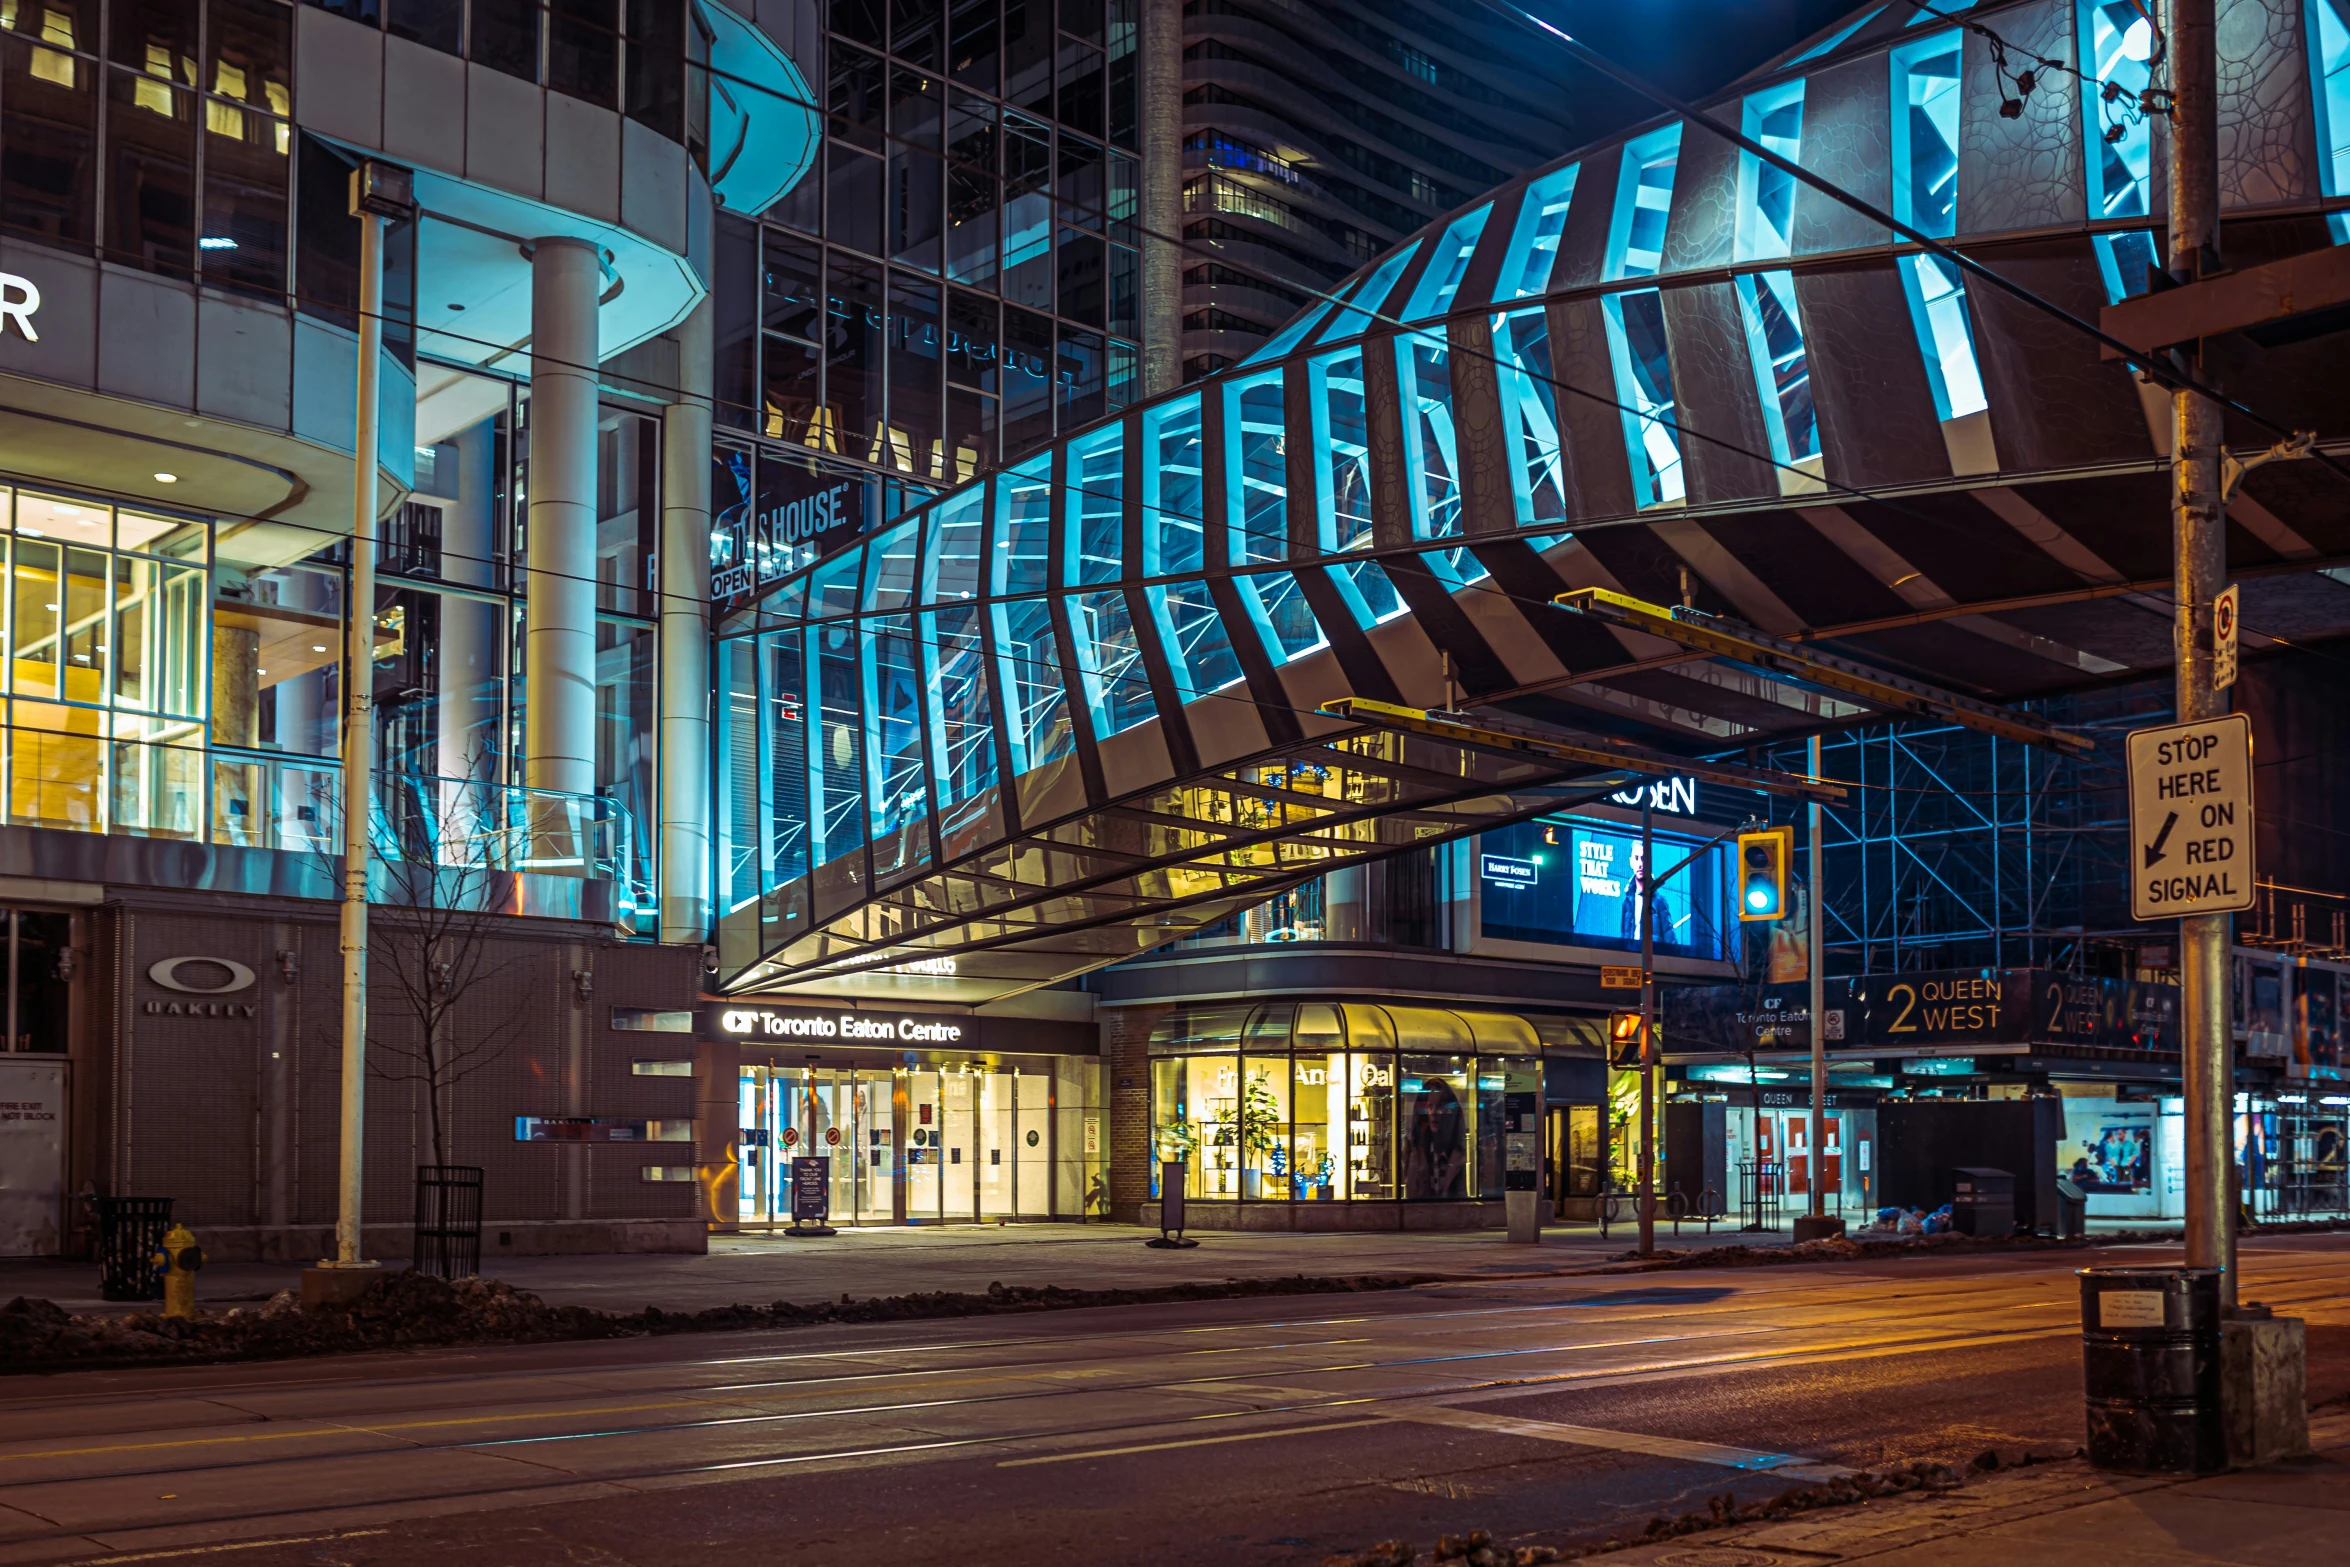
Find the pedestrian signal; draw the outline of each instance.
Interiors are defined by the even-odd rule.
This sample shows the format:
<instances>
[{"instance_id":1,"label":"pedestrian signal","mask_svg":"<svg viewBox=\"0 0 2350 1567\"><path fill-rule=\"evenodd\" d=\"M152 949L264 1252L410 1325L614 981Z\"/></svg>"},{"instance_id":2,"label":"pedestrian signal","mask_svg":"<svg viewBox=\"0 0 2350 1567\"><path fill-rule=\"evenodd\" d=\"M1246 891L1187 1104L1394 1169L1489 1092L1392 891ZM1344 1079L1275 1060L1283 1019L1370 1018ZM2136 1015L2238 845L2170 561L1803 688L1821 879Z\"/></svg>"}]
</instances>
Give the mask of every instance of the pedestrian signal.
<instances>
[{"instance_id":1,"label":"pedestrian signal","mask_svg":"<svg viewBox=\"0 0 2350 1567\"><path fill-rule=\"evenodd\" d=\"M1736 839L1739 871L1739 917L1742 922L1778 921L1790 914L1789 879L1793 848L1792 826L1742 833Z\"/></svg>"},{"instance_id":2,"label":"pedestrian signal","mask_svg":"<svg viewBox=\"0 0 2350 1567\"><path fill-rule=\"evenodd\" d=\"M1619 1011L1611 1014L1609 1021L1609 1062L1612 1067L1628 1069L1640 1067L1643 1056L1643 1019L1641 1013L1634 1011Z\"/></svg>"}]
</instances>

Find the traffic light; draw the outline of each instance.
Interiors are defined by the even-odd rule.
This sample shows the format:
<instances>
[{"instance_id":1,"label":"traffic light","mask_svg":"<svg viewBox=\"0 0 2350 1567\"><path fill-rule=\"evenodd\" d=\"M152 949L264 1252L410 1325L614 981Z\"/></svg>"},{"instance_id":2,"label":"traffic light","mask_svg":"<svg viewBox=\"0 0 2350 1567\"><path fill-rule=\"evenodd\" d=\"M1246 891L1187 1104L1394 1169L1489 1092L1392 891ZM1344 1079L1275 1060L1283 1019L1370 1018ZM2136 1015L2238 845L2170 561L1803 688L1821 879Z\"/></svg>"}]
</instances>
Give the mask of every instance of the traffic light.
<instances>
[{"instance_id":1,"label":"traffic light","mask_svg":"<svg viewBox=\"0 0 2350 1567\"><path fill-rule=\"evenodd\" d=\"M1642 1063L1643 1030L1641 1013L1634 1011L1617 1011L1610 1014L1608 1058L1611 1067L1622 1069L1637 1069Z\"/></svg>"},{"instance_id":2,"label":"traffic light","mask_svg":"<svg viewBox=\"0 0 2350 1567\"><path fill-rule=\"evenodd\" d=\"M1742 922L1777 921L1791 913L1788 892L1793 846L1792 826L1740 833L1737 839L1739 917Z\"/></svg>"}]
</instances>

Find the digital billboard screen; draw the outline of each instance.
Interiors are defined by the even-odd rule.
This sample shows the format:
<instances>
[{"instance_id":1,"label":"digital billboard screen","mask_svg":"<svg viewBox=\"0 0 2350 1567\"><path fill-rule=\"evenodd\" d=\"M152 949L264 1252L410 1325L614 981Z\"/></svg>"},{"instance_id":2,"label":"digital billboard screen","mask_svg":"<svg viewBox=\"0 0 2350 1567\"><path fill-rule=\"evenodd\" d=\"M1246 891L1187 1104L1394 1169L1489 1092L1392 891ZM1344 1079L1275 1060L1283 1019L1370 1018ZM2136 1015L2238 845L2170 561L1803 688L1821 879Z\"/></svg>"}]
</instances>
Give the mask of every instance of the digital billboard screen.
<instances>
[{"instance_id":1,"label":"digital billboard screen","mask_svg":"<svg viewBox=\"0 0 2350 1567\"><path fill-rule=\"evenodd\" d=\"M1547 944L1636 950L1640 943L1636 889L1643 843L1637 830L1586 819L1558 818L1520 824L1481 836L1476 858L1481 886L1482 932L1487 937ZM1718 960L1723 953L1719 852L1708 852L1658 890L1655 943L1659 953ZM1669 870L1696 848L1696 840L1659 832L1654 839L1660 870Z\"/></svg>"}]
</instances>

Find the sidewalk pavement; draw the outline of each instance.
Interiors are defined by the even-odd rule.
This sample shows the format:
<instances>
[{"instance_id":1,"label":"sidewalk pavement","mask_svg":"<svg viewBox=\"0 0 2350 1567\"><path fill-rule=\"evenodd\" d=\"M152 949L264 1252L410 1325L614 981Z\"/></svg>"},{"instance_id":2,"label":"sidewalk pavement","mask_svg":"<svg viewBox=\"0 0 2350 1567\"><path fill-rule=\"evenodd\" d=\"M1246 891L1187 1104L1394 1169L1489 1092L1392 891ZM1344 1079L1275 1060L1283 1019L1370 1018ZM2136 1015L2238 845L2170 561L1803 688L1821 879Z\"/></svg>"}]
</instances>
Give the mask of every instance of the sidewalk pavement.
<instances>
[{"instance_id":1,"label":"sidewalk pavement","mask_svg":"<svg viewBox=\"0 0 2350 1567\"><path fill-rule=\"evenodd\" d=\"M1197 1232L1193 1250L1156 1250L1142 1244L1153 1233L1141 1227L1101 1223L849 1228L828 1239L754 1234L712 1236L708 1254L608 1254L483 1258L483 1272L553 1302L632 1312L650 1304L679 1312L733 1304L799 1303L934 1291L984 1292L988 1285L1121 1289L1307 1274L1325 1276L1432 1274L1469 1278L1591 1269L1636 1247L1637 1227L1552 1224L1537 1247L1510 1245L1501 1231L1340 1233ZM102 1302L95 1263L58 1259L0 1259L0 1302L21 1295L49 1299L77 1314L154 1310L150 1304ZM235 1263L210 1265L198 1275L198 1302L215 1307L255 1303L300 1284L297 1264ZM1746 1235L1733 1223L1683 1223L1678 1234L1668 1222L1656 1227L1659 1251L1683 1251L1728 1245L1786 1246L1790 1231Z\"/></svg>"},{"instance_id":2,"label":"sidewalk pavement","mask_svg":"<svg viewBox=\"0 0 2350 1567\"><path fill-rule=\"evenodd\" d=\"M2132 1477L2100 1473L2079 1460L1979 1476L1955 1492L1909 1494L1771 1523L1714 1530L1603 1554L1591 1559L1608 1567L1815 1567L1825 1562L1867 1561L1874 1567L2080 1567L2081 1562L2126 1563L2133 1567L2274 1567L2350 1560L2350 1411L2337 1404L2311 1414L2311 1455L2260 1468L2198 1478Z\"/></svg>"},{"instance_id":3,"label":"sidewalk pavement","mask_svg":"<svg viewBox=\"0 0 2350 1567\"><path fill-rule=\"evenodd\" d=\"M1164 1251L1144 1246L1154 1230L1104 1223L848 1228L827 1239L754 1234L712 1236L709 1253L498 1257L484 1252L483 1272L553 1302L632 1312L649 1304L676 1311L787 1300L801 1303L936 1291L984 1292L990 1283L1096 1289L1146 1288L1303 1274L1329 1276L1425 1274L1482 1277L1593 1267L1637 1246L1636 1230L1615 1224L1603 1240L1595 1226L1551 1226L1539 1246L1510 1245L1500 1231L1327 1234L1196 1232L1197 1248ZM101 1302L95 1263L57 1259L0 1259L0 1302L20 1294L49 1299L76 1313L153 1310L151 1304ZM212 1306L257 1302L300 1283L297 1264L235 1263L209 1266L198 1275L198 1302ZM1790 1234L1745 1235L1717 1222L1709 1239L1703 1225L1658 1226L1658 1250L1734 1244L1787 1245Z\"/></svg>"}]
</instances>

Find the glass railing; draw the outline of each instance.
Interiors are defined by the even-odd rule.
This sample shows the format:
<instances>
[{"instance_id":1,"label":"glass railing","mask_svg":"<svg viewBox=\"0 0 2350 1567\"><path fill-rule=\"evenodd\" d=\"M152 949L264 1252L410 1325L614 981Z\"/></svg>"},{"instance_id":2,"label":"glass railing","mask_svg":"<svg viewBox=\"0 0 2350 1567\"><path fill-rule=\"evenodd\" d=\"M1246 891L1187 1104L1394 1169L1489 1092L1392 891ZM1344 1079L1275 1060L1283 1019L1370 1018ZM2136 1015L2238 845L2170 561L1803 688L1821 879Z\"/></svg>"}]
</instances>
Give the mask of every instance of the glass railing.
<instances>
[{"instance_id":1,"label":"glass railing","mask_svg":"<svg viewBox=\"0 0 2350 1567\"><path fill-rule=\"evenodd\" d=\"M648 929L656 907L633 813L611 798L465 779L378 771L371 811L370 840L379 868L379 897L471 901L481 894L475 879L491 874L523 872L612 883L620 920ZM341 852L340 767L322 759L214 750L213 841L218 844L333 857Z\"/></svg>"}]
</instances>

